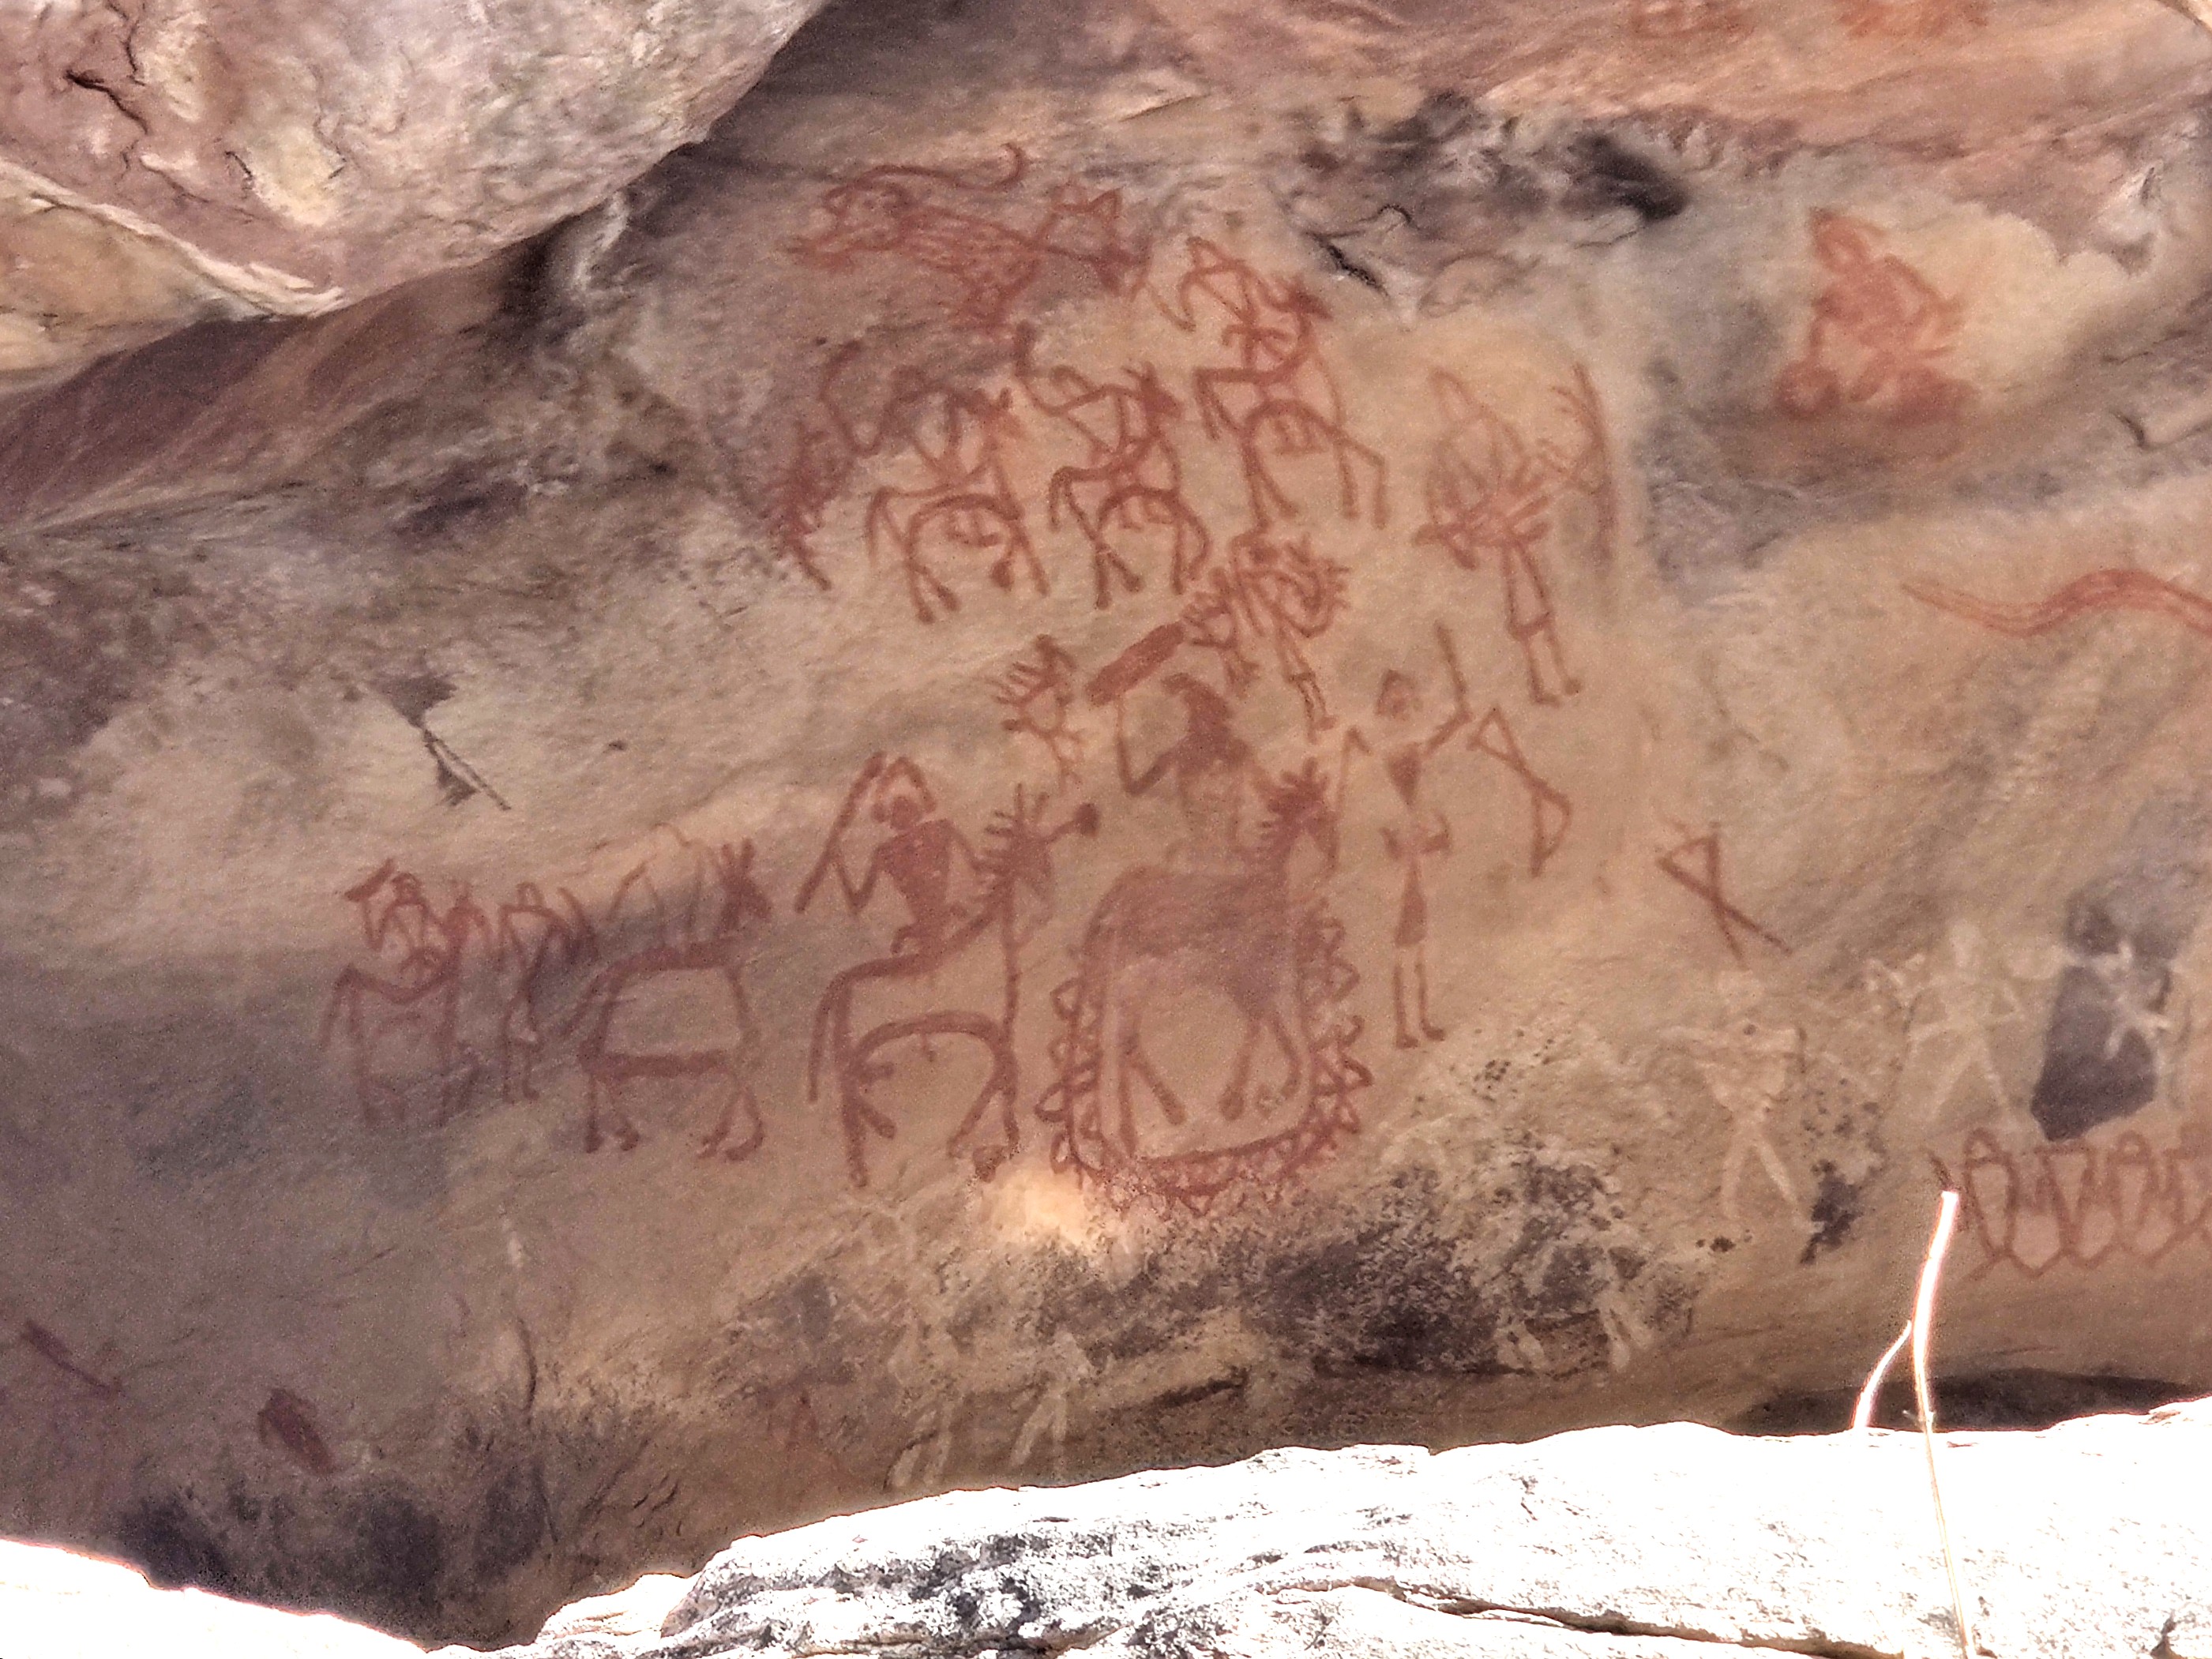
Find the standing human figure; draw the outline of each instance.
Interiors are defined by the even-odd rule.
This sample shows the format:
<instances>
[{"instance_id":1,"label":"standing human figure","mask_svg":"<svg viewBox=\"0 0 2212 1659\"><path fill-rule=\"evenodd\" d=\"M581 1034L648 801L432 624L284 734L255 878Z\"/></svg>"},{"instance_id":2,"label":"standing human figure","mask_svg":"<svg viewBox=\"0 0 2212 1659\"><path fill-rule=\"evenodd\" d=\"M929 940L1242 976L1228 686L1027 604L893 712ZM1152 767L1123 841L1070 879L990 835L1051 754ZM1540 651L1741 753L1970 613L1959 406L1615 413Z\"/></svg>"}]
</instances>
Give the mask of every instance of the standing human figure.
<instances>
[{"instance_id":1,"label":"standing human figure","mask_svg":"<svg viewBox=\"0 0 2212 1659\"><path fill-rule=\"evenodd\" d=\"M1234 729L1232 711L1224 697L1187 673L1168 675L1162 687L1182 701L1185 723L1183 732L1139 772L1131 763L1122 698L1115 699L1115 746L1118 775L1126 793L1141 799L1164 781L1170 782L1186 834L1173 859L1194 868L1224 868L1240 865L1247 855L1243 834L1245 805L1255 790L1267 782L1252 749Z\"/></svg>"},{"instance_id":2,"label":"standing human figure","mask_svg":"<svg viewBox=\"0 0 2212 1659\"><path fill-rule=\"evenodd\" d=\"M1721 1170L1719 1203L1723 1219L1739 1237L1746 1231L1741 1189L1749 1164L1755 1160L1793 1213L1802 1212L1802 1202L1787 1166L1768 1131L1768 1119L1805 1066L1804 1033L1795 1023L1763 1023L1753 1018L1765 993L1757 980L1748 974L1732 972L1723 976L1720 988L1726 1011L1723 1024L1712 1030L1677 1029L1668 1035L1687 1053L1711 1097L1729 1118L1729 1130Z\"/></svg>"},{"instance_id":3,"label":"standing human figure","mask_svg":"<svg viewBox=\"0 0 2212 1659\"><path fill-rule=\"evenodd\" d=\"M510 1103L538 1098L534 1079L535 1063L544 1045L543 1000L550 990L550 981L561 971L596 955L596 938L574 895L561 890L568 914L555 909L535 883L521 882L511 900L501 905L496 925L497 963L512 975L511 987L502 1009L499 1036L502 1097Z\"/></svg>"},{"instance_id":4,"label":"standing human figure","mask_svg":"<svg viewBox=\"0 0 2212 1659\"><path fill-rule=\"evenodd\" d=\"M972 884L979 874L976 856L966 836L941 812L924 773L905 756L890 760L879 754L867 763L850 793L815 867L797 895L795 910L804 915L825 877L834 874L849 914L858 915L868 909L879 880L886 880L906 906L909 921L895 930L890 945L890 955L939 955L963 915L956 893L956 875ZM846 860L845 837L862 799L868 799L870 817L888 831L871 851L856 881Z\"/></svg>"},{"instance_id":5,"label":"standing human figure","mask_svg":"<svg viewBox=\"0 0 2212 1659\"><path fill-rule=\"evenodd\" d=\"M1393 945L1393 999L1396 1046L1406 1049L1439 1041L1447 1034L1431 1018L1427 960L1428 902L1424 879L1425 861L1449 857L1453 848L1449 820L1427 800L1425 787L1430 760L1473 720L1473 711L1449 634L1439 623L1437 635L1453 685L1454 708L1441 722L1423 732L1420 691L1409 676L1394 667L1382 674L1375 706L1378 750L1358 727L1346 735L1346 768L1354 750L1378 754L1396 799L1398 820L1381 831L1386 854L1403 872Z\"/></svg>"}]
</instances>

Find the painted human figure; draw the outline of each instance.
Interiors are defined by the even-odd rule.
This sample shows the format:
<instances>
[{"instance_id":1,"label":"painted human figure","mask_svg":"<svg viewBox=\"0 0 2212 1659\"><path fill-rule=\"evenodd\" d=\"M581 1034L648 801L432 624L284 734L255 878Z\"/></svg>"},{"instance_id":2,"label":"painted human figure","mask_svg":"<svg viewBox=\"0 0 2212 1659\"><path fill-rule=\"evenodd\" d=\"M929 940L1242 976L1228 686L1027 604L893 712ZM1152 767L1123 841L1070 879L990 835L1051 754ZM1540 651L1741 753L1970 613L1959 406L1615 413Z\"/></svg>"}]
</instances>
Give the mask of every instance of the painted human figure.
<instances>
[{"instance_id":1,"label":"painted human figure","mask_svg":"<svg viewBox=\"0 0 2212 1659\"><path fill-rule=\"evenodd\" d=\"M1262 648L1271 651L1282 680L1298 695L1310 740L1335 725L1306 647L1327 632L1345 608L1346 574L1343 567L1315 554L1305 538L1285 538L1251 530L1231 541L1224 563L1182 613L1185 632L1190 641L1219 653L1231 689L1247 686L1257 671L1249 652Z\"/></svg>"},{"instance_id":2,"label":"painted human figure","mask_svg":"<svg viewBox=\"0 0 2212 1659\"><path fill-rule=\"evenodd\" d=\"M555 909L535 883L519 883L513 899L501 905L496 925L497 962L512 979L501 1016L499 1042L503 1097L510 1103L537 1099L533 1067L544 1044L543 1000L551 989L550 982L560 972L596 955L596 941L590 923L573 894L562 890L568 914Z\"/></svg>"},{"instance_id":3,"label":"painted human figure","mask_svg":"<svg viewBox=\"0 0 2212 1659\"><path fill-rule=\"evenodd\" d=\"M1764 994L1758 981L1746 973L1723 975L1720 988L1728 1016L1717 1030L1676 1030L1668 1036L1687 1052L1711 1097L1729 1119L1729 1132L1721 1170L1719 1202L1723 1220L1739 1236L1746 1231L1741 1194L1747 1167L1754 1159L1794 1213L1803 1206L1788 1168L1768 1133L1767 1120L1804 1066L1805 1047L1803 1030L1794 1024L1765 1024L1753 1018Z\"/></svg>"},{"instance_id":4,"label":"painted human figure","mask_svg":"<svg viewBox=\"0 0 2212 1659\"><path fill-rule=\"evenodd\" d=\"M1445 425L1433 448L1425 483L1428 520L1414 539L1439 547L1462 569L1479 571L1486 558L1495 559L1500 577L1506 631L1522 654L1533 702L1556 705L1583 688L1568 667L1559 638L1558 616L1540 552L1551 533L1559 470L1531 450L1519 432L1455 376L1437 370L1431 385ZM1567 483L1576 489L1595 489L1588 461L1579 455Z\"/></svg>"},{"instance_id":5,"label":"painted human figure","mask_svg":"<svg viewBox=\"0 0 2212 1659\"><path fill-rule=\"evenodd\" d=\"M920 482L908 485L885 484L872 495L865 519L865 538L872 558L896 549L919 620L927 623L961 608L961 598L930 562L928 547L933 534L958 553L993 556L987 572L993 584L1011 593L1024 573L1038 597L1049 592L1007 469L1006 450L1022 433L1011 411L1012 392L947 387L938 395L929 418L916 418L907 429L908 454L920 465Z\"/></svg>"},{"instance_id":6,"label":"painted human figure","mask_svg":"<svg viewBox=\"0 0 2212 1659\"><path fill-rule=\"evenodd\" d=\"M1401 890L1393 939L1392 987L1396 1046L1405 1049L1440 1040L1447 1034L1431 1018L1427 960L1428 902L1424 879L1425 863L1449 856L1453 848L1449 819L1427 800L1424 787L1430 760L1473 720L1473 710L1453 657L1449 635L1439 627L1438 635L1453 680L1454 708L1443 720L1424 732L1420 692L1409 676L1395 668L1382 673L1375 708L1377 749L1358 728L1346 735L1346 763L1354 750L1377 753L1396 801L1399 818L1382 830L1386 855L1403 871Z\"/></svg>"},{"instance_id":7,"label":"painted human figure","mask_svg":"<svg viewBox=\"0 0 2212 1659\"><path fill-rule=\"evenodd\" d=\"M1869 404L1887 395L1891 419L1907 425L1956 420L1972 395L1967 385L1939 371L1936 366L1957 344L1962 318L1961 301L1941 295L1912 265L1882 249L1882 234L1871 223L1825 209L1812 215L1813 250L1828 280L1813 301L1812 317L1803 349L1783 371L1775 388L1777 403L1785 413L1805 419L1823 415L1843 404Z\"/></svg>"},{"instance_id":8,"label":"painted human figure","mask_svg":"<svg viewBox=\"0 0 2212 1659\"><path fill-rule=\"evenodd\" d=\"M1905 1070L1922 1072L1927 1080L1919 1093L1925 1115L1932 1121L1949 1104L1962 1081L1978 1077L1991 1108L2005 1102L2007 1091L1995 1057L1993 1038L2008 1026L2025 1025L2028 1014L2002 963L1993 960L1979 927L1969 919L1953 921L1948 932L1948 966L1930 970L1922 962L1891 975L1906 1000Z\"/></svg>"},{"instance_id":9,"label":"painted human figure","mask_svg":"<svg viewBox=\"0 0 2212 1659\"><path fill-rule=\"evenodd\" d=\"M1330 319L1328 308L1295 281L1268 278L1215 243L1195 236L1188 243L1188 265L1170 298L1161 296L1162 309L1179 327L1195 331L1208 316L1220 322L1218 342L1233 355L1230 363L1200 366L1193 371L1194 396L1207 436L1228 438L1237 448L1247 483L1253 523L1262 529L1305 514L1277 470L1279 462L1326 457L1335 468L1340 517L1349 521L1360 518L1363 496L1377 527L1387 522L1386 463L1379 453L1350 436L1341 392L1321 351L1317 324Z\"/></svg>"},{"instance_id":10,"label":"painted human figure","mask_svg":"<svg viewBox=\"0 0 2212 1659\"><path fill-rule=\"evenodd\" d=\"M381 1107L389 1110L395 1124L404 1123L408 1084L378 1069L377 1050L392 1040L412 1041L425 1055L438 1086L439 1122L465 1105L480 1067L480 1058L459 1036L462 971L471 940L491 941L491 925L463 886L442 914L432 907L417 877L388 861L343 896L358 908L364 942L386 965L383 973L349 965L337 977L321 1025L325 1043L342 1020L351 1051L356 1091L365 1121L375 1124Z\"/></svg>"},{"instance_id":11,"label":"painted human figure","mask_svg":"<svg viewBox=\"0 0 2212 1659\"><path fill-rule=\"evenodd\" d=\"M1042 1358L1046 1376L1039 1388L1037 1396L1012 1447L1007 1468L1010 1474L1025 1468L1041 1443L1049 1447L1051 1472L1056 1475L1064 1473L1064 1454L1068 1429L1070 1407L1075 1392L1095 1379L1097 1370L1078 1340L1067 1330L1058 1331Z\"/></svg>"},{"instance_id":12,"label":"painted human figure","mask_svg":"<svg viewBox=\"0 0 2212 1659\"><path fill-rule=\"evenodd\" d=\"M1118 775L1126 793L1140 799L1164 781L1169 782L1186 831L1175 860L1198 868L1236 867L1244 859L1243 817L1248 799L1267 781L1250 746L1235 732L1231 708L1218 692L1186 673L1174 673L1161 684L1184 704L1184 732L1139 772L1132 765L1121 699L1115 701L1115 744Z\"/></svg>"},{"instance_id":13,"label":"painted human figure","mask_svg":"<svg viewBox=\"0 0 2212 1659\"><path fill-rule=\"evenodd\" d=\"M1033 738L1047 750L1054 763L1058 784L1063 787L1074 781L1085 750L1084 737L1072 724L1076 694L1074 660L1051 636L1040 635L1028 652L991 683L994 698L1006 713L1000 724L1004 732Z\"/></svg>"},{"instance_id":14,"label":"painted human figure","mask_svg":"<svg viewBox=\"0 0 2212 1659\"><path fill-rule=\"evenodd\" d=\"M909 921L895 931L890 945L891 955L939 956L963 913L956 896L958 884L972 884L978 877L977 856L966 837L940 811L921 769L904 756L887 761L878 755L869 762L850 792L817 866L799 891L795 908L804 914L824 877L834 873L849 914L859 915L869 907L879 880L887 880L908 908ZM888 832L872 850L857 881L847 861L844 840L860 800L866 798L871 817Z\"/></svg>"},{"instance_id":15,"label":"painted human figure","mask_svg":"<svg viewBox=\"0 0 2212 1659\"><path fill-rule=\"evenodd\" d=\"M1031 359L1037 331L1026 323L1017 332L1016 374L1031 404L1078 434L1086 449L1084 461L1056 469L1047 487L1048 523L1055 528L1071 516L1091 547L1096 607L1108 609L1116 582L1126 594L1140 591L1144 579L1123 556L1126 538L1133 533L1166 531L1170 539L1168 575L1172 592L1180 595L1208 557L1211 542L1206 527L1184 498L1181 463L1167 429L1182 418L1182 408L1148 363L1130 368L1117 380L1098 381L1066 365L1040 372Z\"/></svg>"}]
</instances>

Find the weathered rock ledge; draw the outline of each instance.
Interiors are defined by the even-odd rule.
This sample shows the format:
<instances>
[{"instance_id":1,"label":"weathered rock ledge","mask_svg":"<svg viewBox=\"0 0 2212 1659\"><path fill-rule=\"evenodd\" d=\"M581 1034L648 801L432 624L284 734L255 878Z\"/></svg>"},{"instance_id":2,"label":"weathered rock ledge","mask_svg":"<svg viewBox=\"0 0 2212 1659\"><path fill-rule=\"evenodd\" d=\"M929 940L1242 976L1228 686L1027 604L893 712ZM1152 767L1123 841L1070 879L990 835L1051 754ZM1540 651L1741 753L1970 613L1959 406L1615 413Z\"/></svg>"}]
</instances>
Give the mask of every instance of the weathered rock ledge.
<instances>
[{"instance_id":1,"label":"weathered rock ledge","mask_svg":"<svg viewBox=\"0 0 2212 1659\"><path fill-rule=\"evenodd\" d=\"M1750 1438L1680 1425L1583 1431L1525 1445L1273 1451L1229 1468L1152 1473L1073 1488L954 1493L733 1544L692 1582L655 1636L561 1635L507 1653L514 1659L696 1659L734 1653L1237 1655L1280 1652L1688 1657L1699 1644L1835 1656L1944 1656L1957 1649L1918 1438L1885 1431L1789 1439ZM2012 1656L2212 1656L2212 1522L2200 1498L2212 1468L2212 1401L2135 1417L2084 1418L2045 1432L1948 1435L1944 1492L1983 1653Z\"/></svg>"},{"instance_id":2,"label":"weathered rock ledge","mask_svg":"<svg viewBox=\"0 0 2212 1659\"><path fill-rule=\"evenodd\" d=\"M1918 1438L1889 1431L1787 1439L1745 1437L1679 1424L1582 1431L1527 1445L1273 1451L1230 1467L1158 1472L1078 1486L956 1492L734 1543L690 1582L661 1576L556 1614L535 1644L504 1650L506 1659L706 1659L723 1654L1130 1655L1394 1654L1689 1659L1699 1644L1827 1656L1946 1656L1957 1650ZM2199 1659L2212 1656L2212 1522L2201 1498L2212 1474L2212 1401L2130 1417L2083 1418L2047 1431L1947 1435L1945 1495L1983 1654ZM0 1603L14 1659L180 1649L198 1636L227 1659L403 1655L406 1644L324 1618L292 1619L191 1592L161 1596L124 1570L18 1546L0 1546Z\"/></svg>"}]
</instances>

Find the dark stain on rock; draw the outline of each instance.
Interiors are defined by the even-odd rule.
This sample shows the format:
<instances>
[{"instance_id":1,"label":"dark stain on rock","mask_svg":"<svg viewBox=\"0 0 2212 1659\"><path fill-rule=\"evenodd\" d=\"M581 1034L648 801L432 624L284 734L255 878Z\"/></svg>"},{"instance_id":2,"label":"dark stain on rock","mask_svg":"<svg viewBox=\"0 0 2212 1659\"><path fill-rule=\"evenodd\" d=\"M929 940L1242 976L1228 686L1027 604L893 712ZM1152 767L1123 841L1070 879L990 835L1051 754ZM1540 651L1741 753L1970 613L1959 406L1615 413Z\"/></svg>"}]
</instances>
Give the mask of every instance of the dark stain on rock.
<instances>
[{"instance_id":1,"label":"dark stain on rock","mask_svg":"<svg viewBox=\"0 0 2212 1659\"><path fill-rule=\"evenodd\" d=\"M1626 146L1618 137L1603 131L1587 134L1575 148L1574 158L1581 173L1569 201L1596 209L1626 206L1648 224L1679 216L1691 200L1686 187L1658 164Z\"/></svg>"},{"instance_id":2,"label":"dark stain on rock","mask_svg":"<svg viewBox=\"0 0 2212 1659\"><path fill-rule=\"evenodd\" d=\"M342 1610L377 1621L418 1624L434 1605L438 1581L445 1564L445 1543L436 1516L402 1491L387 1490L366 1494L350 1505L346 1516L349 1546L327 1572L335 1602Z\"/></svg>"},{"instance_id":3,"label":"dark stain on rock","mask_svg":"<svg viewBox=\"0 0 2212 1659\"><path fill-rule=\"evenodd\" d=\"M403 544L425 544L445 538L487 534L522 512L531 494L526 483L514 478L476 477L462 473L431 484L425 498L408 503L393 526L394 532Z\"/></svg>"},{"instance_id":4,"label":"dark stain on rock","mask_svg":"<svg viewBox=\"0 0 2212 1659\"><path fill-rule=\"evenodd\" d=\"M215 1103L197 1114L170 1136L140 1152L139 1168L150 1178L168 1184L179 1184L228 1169L255 1156L259 1150L264 1113L253 1081L242 1078L233 1081Z\"/></svg>"},{"instance_id":5,"label":"dark stain on rock","mask_svg":"<svg viewBox=\"0 0 2212 1659\"><path fill-rule=\"evenodd\" d=\"M379 677L374 684L378 693L407 723L419 727L432 710L452 697L456 689L454 682L447 675L425 668L409 672L396 672Z\"/></svg>"},{"instance_id":6,"label":"dark stain on rock","mask_svg":"<svg viewBox=\"0 0 2212 1659\"><path fill-rule=\"evenodd\" d=\"M1812 1265L1822 1252L1838 1249L1848 1240L1862 1213L1863 1199L1858 1186L1845 1180L1833 1164L1824 1160L1816 1166L1818 1182L1810 1212L1812 1229L1800 1261L1801 1265Z\"/></svg>"},{"instance_id":7,"label":"dark stain on rock","mask_svg":"<svg viewBox=\"0 0 2212 1659\"><path fill-rule=\"evenodd\" d=\"M179 1493L145 1497L117 1518L112 1533L116 1547L125 1559L143 1571L152 1583L164 1589L194 1587L234 1595L240 1592L240 1581L210 1523Z\"/></svg>"},{"instance_id":8,"label":"dark stain on rock","mask_svg":"<svg viewBox=\"0 0 2212 1659\"><path fill-rule=\"evenodd\" d=\"M2212 885L2202 851L2212 826L2212 801L2189 799L2153 802L2130 827L2112 873L2077 892L2069 902L2063 935L2069 963L2060 975L2045 1035L2043 1061L2029 1109L2048 1139L2066 1141L2141 1109L2156 1099L2166 1076L2166 1012L2172 986L2172 963L2194 933Z\"/></svg>"},{"instance_id":9,"label":"dark stain on rock","mask_svg":"<svg viewBox=\"0 0 2212 1659\"><path fill-rule=\"evenodd\" d=\"M2070 1419L2107 1413L2137 1414L2202 1394L2201 1385L2117 1376L2088 1376L2029 1370L2011 1370L1935 1377L1932 1383L1937 1423L1948 1431L2046 1430ZM1788 1390L1761 1401L1723 1425L1733 1433L1760 1435L1833 1434L1850 1424L1858 1389L1856 1382L1849 1387ZM1894 1373L1875 1418L1875 1426L1902 1429L1917 1427L1910 1379Z\"/></svg>"},{"instance_id":10,"label":"dark stain on rock","mask_svg":"<svg viewBox=\"0 0 2212 1659\"><path fill-rule=\"evenodd\" d=\"M1256 1282L1251 1304L1255 1321L1288 1346L1307 1355L1322 1376L1367 1371L1486 1374L1501 1370L1495 1350L1496 1314L1457 1263L1453 1243L1419 1206L1399 1200L1375 1221L1342 1237L1304 1244L1249 1265L1245 1270Z\"/></svg>"},{"instance_id":11,"label":"dark stain on rock","mask_svg":"<svg viewBox=\"0 0 2212 1659\"><path fill-rule=\"evenodd\" d=\"M20 572L0 560L0 827L20 825L67 811L76 793L71 774L75 752L107 725L164 665L167 653L143 584L80 569Z\"/></svg>"},{"instance_id":12,"label":"dark stain on rock","mask_svg":"<svg viewBox=\"0 0 2212 1659\"><path fill-rule=\"evenodd\" d=\"M1249 1386L1249 1372L1240 1366L1222 1376L1169 1391L1156 1397L1151 1403L1158 1409L1171 1409L1191 1405L1226 1394L1240 1393Z\"/></svg>"},{"instance_id":13,"label":"dark stain on rock","mask_svg":"<svg viewBox=\"0 0 2212 1659\"><path fill-rule=\"evenodd\" d=\"M493 1581L508 1575L531 1557L550 1528L549 1506L541 1473L535 1464L520 1462L509 1465L485 1491L478 1508L471 1551L471 1565L478 1581Z\"/></svg>"}]
</instances>

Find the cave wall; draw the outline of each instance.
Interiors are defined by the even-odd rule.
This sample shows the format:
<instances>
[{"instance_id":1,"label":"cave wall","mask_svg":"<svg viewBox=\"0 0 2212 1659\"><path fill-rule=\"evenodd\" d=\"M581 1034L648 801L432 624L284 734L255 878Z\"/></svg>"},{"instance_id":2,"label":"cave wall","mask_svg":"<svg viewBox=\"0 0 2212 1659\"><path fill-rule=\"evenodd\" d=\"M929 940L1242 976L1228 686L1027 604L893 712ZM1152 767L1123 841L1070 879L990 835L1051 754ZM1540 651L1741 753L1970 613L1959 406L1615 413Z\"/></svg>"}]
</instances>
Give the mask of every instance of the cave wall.
<instances>
[{"instance_id":1,"label":"cave wall","mask_svg":"<svg viewBox=\"0 0 2212 1659\"><path fill-rule=\"evenodd\" d=\"M2208 471L2206 36L2154 3L1667 0L1563 5L860 4L818 18L711 137L552 233L323 318L192 327L0 410L0 1056L2 1529L118 1549L166 1576L474 1640L520 1632L567 1596L653 1566L689 1570L732 1534L956 1485L1081 1477L1299 1443L1455 1442L1607 1420L1743 1421L1851 1386L1896 1328L1940 1188L1966 1195L1940 1346L1954 1376L2042 1373L2179 1393L2212 1383L2212 1146L2191 1007L2207 975Z\"/></svg>"}]
</instances>

